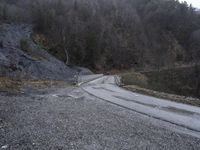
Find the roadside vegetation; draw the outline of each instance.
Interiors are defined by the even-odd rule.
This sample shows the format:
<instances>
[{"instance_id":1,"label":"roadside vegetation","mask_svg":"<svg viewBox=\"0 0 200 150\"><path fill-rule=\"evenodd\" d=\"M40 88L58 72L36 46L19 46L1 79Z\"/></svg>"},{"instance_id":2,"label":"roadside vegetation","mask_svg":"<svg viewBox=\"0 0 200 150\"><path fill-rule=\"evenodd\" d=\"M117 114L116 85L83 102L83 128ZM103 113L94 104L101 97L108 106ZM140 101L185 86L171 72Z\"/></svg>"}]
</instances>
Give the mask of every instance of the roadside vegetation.
<instances>
[{"instance_id":1,"label":"roadside vegetation","mask_svg":"<svg viewBox=\"0 0 200 150\"><path fill-rule=\"evenodd\" d=\"M13 92L19 92L21 87L21 82L13 80L9 78L5 77L0 77L0 91L3 92L1 91L6 92L10 92L8 91Z\"/></svg>"},{"instance_id":2,"label":"roadside vegetation","mask_svg":"<svg viewBox=\"0 0 200 150\"><path fill-rule=\"evenodd\" d=\"M6 77L0 77L0 92L4 92L14 94L19 94L23 93L23 90L28 88L34 90L34 89L37 90L49 88L58 88L72 86L68 83L63 81L45 80L18 80Z\"/></svg>"},{"instance_id":3,"label":"roadside vegetation","mask_svg":"<svg viewBox=\"0 0 200 150\"><path fill-rule=\"evenodd\" d=\"M147 88L148 84L148 80L147 76L141 73L133 71L129 71L125 73L122 73L121 76L121 82L125 85L136 85L142 87Z\"/></svg>"},{"instance_id":4,"label":"roadside vegetation","mask_svg":"<svg viewBox=\"0 0 200 150\"><path fill-rule=\"evenodd\" d=\"M20 46L21 50L26 51L24 52L28 52L30 48L29 44L27 39L21 39L20 42Z\"/></svg>"},{"instance_id":5,"label":"roadside vegetation","mask_svg":"<svg viewBox=\"0 0 200 150\"><path fill-rule=\"evenodd\" d=\"M156 90L165 92L175 94L187 96L191 96L200 98L200 66L195 66L193 67L181 69L173 69L156 72L148 72L144 74L150 79L149 82L149 88Z\"/></svg>"},{"instance_id":6,"label":"roadside vegetation","mask_svg":"<svg viewBox=\"0 0 200 150\"><path fill-rule=\"evenodd\" d=\"M124 83L124 87L128 88L129 90L133 90L139 92L152 95L154 96L166 98L171 99L175 99L171 96L167 97L166 94L159 94L159 92L170 93L170 94L181 95L188 97L193 97L200 98L200 66L198 65L194 65L196 66L185 68L181 68L173 69L158 71L152 71L139 73L139 72L130 71L126 73L121 74L122 80L123 85ZM179 96L175 96L173 97L177 97ZM182 99L186 99L184 98L182 97ZM200 100L198 100L199 102L200 104Z\"/></svg>"}]
</instances>

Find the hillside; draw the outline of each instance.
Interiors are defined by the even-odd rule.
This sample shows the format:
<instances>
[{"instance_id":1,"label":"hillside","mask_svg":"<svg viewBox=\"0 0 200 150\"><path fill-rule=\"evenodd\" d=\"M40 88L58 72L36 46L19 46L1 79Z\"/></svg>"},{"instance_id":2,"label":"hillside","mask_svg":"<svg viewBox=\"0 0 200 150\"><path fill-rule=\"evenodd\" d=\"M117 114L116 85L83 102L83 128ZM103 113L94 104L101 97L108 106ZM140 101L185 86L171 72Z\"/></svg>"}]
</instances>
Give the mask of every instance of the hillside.
<instances>
[{"instance_id":1,"label":"hillside","mask_svg":"<svg viewBox=\"0 0 200 150\"><path fill-rule=\"evenodd\" d=\"M29 22L33 23L36 35L40 39L39 43L43 45L50 52L62 61L91 68L95 70L125 69L136 68L143 69L150 68L158 69L164 67L172 68L175 63L189 63L199 61L200 57L199 40L196 36L200 32L196 32L200 29L200 16L193 7L189 6L186 2L182 3L174 0L167 1L161 0L87 0L59 0L55 1L49 0L37 0L33 1L29 0L24 1L22 0L2 0L0 3L0 20L4 22Z\"/></svg>"},{"instance_id":2,"label":"hillside","mask_svg":"<svg viewBox=\"0 0 200 150\"><path fill-rule=\"evenodd\" d=\"M53 79L71 79L83 69L69 66L83 66L101 73L120 72L128 70L133 70L143 72L153 71L152 78L155 78L155 86L150 87L154 89L163 89L168 92L195 96L199 96L199 89L196 83L198 79L193 67L186 69L187 74L187 78L183 77L173 79L165 77L165 73L159 72L164 68L176 74L175 68L185 65L192 64L199 64L200 58L200 15L196 9L184 2L182 3L175 0L87 0L37 0L33 1L29 0L2 0L0 3L0 20L3 27L6 23L6 28L2 28L0 41L1 75L14 77L19 76L25 77L32 76L32 78ZM29 24L32 29L18 25L14 26L8 24ZM192 79L189 85L184 80L189 78L189 75ZM91 73L88 69L84 69L83 74ZM157 76L161 76L158 80ZM159 79L165 80L164 82Z\"/></svg>"},{"instance_id":3,"label":"hillside","mask_svg":"<svg viewBox=\"0 0 200 150\"><path fill-rule=\"evenodd\" d=\"M77 80L73 77L78 73L78 68L69 68L65 63L58 60L54 57L41 48L41 47L34 43L31 37L32 32L32 28L30 25L20 24L22 25L8 24L2 24L0 27L0 43L1 41L0 50L0 77L9 77L13 79L26 79L49 80L47 79L56 80L61 80L70 81ZM79 68L79 72L84 72L83 68Z\"/></svg>"}]
</instances>

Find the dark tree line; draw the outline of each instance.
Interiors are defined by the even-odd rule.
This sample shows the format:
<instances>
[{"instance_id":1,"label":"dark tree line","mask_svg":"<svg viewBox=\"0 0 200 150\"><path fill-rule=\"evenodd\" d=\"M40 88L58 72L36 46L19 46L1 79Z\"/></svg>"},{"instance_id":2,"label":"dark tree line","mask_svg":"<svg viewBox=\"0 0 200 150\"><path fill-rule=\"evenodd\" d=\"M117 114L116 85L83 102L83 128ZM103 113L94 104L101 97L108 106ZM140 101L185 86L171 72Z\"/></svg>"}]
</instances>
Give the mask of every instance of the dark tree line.
<instances>
[{"instance_id":1,"label":"dark tree line","mask_svg":"<svg viewBox=\"0 0 200 150\"><path fill-rule=\"evenodd\" d=\"M171 67L176 63L192 62L200 59L200 55L195 55L200 53L200 48L194 44L193 35L200 27L200 15L196 12L194 8L186 3L182 3L173 0L169 1L161 0L33 0L2 0L0 3L0 18L1 22L23 22L34 23L36 32L44 35L50 52L67 63L81 65L97 69L106 69L115 68L120 69L154 67L152 68Z\"/></svg>"}]
</instances>

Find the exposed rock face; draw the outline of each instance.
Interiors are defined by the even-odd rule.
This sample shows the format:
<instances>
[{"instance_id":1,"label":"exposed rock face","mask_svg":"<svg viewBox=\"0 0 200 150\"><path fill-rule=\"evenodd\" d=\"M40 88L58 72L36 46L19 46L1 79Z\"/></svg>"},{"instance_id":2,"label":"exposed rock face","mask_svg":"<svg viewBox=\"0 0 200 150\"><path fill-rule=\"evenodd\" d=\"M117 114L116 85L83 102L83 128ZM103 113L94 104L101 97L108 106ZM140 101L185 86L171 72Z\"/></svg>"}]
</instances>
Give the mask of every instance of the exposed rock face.
<instances>
[{"instance_id":1,"label":"exposed rock face","mask_svg":"<svg viewBox=\"0 0 200 150\"><path fill-rule=\"evenodd\" d=\"M77 73L78 73L76 69L70 68L63 63L52 56L40 47L34 43L32 39L31 40L32 26L27 25L2 24L4 25L0 25L0 76L7 76L18 79L18 78L39 79L65 80L69 81L73 81Z\"/></svg>"}]
</instances>

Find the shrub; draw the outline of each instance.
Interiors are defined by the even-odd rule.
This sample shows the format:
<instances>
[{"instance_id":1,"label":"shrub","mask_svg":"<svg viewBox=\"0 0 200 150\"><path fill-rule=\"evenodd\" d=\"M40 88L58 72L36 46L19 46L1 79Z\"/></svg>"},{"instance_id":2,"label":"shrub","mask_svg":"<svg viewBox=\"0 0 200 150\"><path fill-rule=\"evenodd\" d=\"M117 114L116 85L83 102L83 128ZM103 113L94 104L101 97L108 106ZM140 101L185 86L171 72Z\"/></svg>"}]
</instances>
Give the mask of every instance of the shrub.
<instances>
[{"instance_id":1,"label":"shrub","mask_svg":"<svg viewBox=\"0 0 200 150\"><path fill-rule=\"evenodd\" d=\"M148 83L148 78L144 75L140 73L134 72L127 72L129 73L125 73L121 75L122 79L122 83L126 85L137 85L141 87L147 87Z\"/></svg>"},{"instance_id":2,"label":"shrub","mask_svg":"<svg viewBox=\"0 0 200 150\"><path fill-rule=\"evenodd\" d=\"M28 52L30 48L29 43L27 39L21 39L20 44L21 51L22 50L26 52Z\"/></svg>"}]
</instances>

